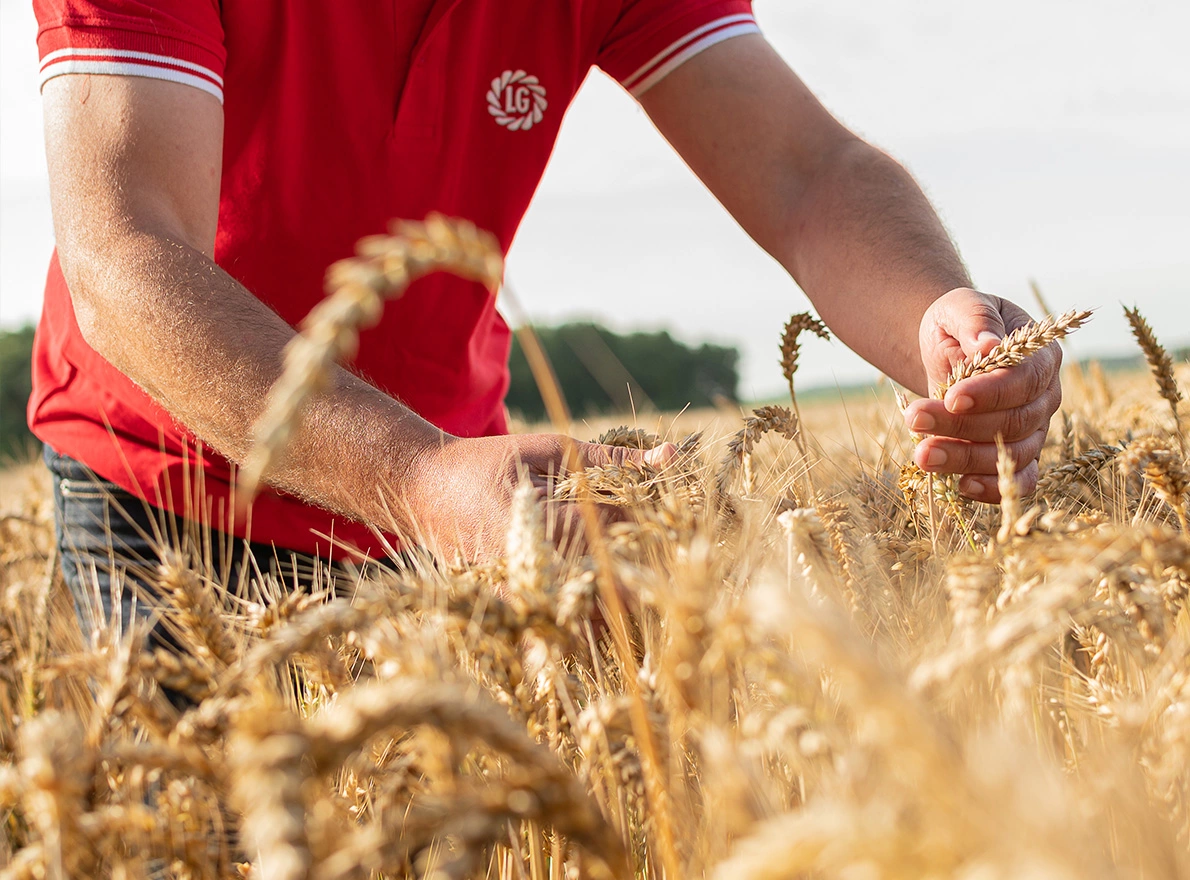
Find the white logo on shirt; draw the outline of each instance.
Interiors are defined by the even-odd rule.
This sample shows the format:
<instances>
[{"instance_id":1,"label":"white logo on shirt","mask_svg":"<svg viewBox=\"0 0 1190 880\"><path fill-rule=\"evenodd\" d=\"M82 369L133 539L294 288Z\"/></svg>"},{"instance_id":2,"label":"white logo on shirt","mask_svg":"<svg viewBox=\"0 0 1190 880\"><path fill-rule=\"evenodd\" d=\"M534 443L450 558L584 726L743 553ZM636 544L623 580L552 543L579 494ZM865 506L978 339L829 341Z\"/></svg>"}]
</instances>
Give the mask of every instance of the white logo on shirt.
<instances>
[{"instance_id":1,"label":"white logo on shirt","mask_svg":"<svg viewBox=\"0 0 1190 880\"><path fill-rule=\"evenodd\" d=\"M536 76L529 75L524 70L506 71L499 77L492 80L491 87L486 96L489 113L498 124L513 131L528 130L541 121L548 106L546 91Z\"/></svg>"}]
</instances>

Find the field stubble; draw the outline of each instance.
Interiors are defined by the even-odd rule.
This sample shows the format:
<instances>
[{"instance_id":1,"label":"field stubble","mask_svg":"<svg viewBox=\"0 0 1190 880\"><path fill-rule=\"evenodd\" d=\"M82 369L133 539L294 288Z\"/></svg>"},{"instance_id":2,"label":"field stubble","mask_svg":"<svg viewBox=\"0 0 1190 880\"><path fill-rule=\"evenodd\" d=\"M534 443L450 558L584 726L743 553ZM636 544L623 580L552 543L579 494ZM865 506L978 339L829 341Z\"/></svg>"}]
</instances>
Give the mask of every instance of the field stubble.
<instances>
[{"instance_id":1,"label":"field stubble","mask_svg":"<svg viewBox=\"0 0 1190 880\"><path fill-rule=\"evenodd\" d=\"M703 411L651 418L634 431L591 422L573 428L624 445L680 444L677 467L606 469L574 475L558 492L623 506L625 519L602 530L597 554L561 556L548 538L541 501L519 489L504 559L484 565L418 563L396 573L358 577L348 594L293 594L264 577L230 590L191 545L163 548L157 585L172 598L159 614L188 650L180 657L145 648L137 635L100 627L82 637L56 570L46 476L33 464L0 473L0 863L6 877L256 876L281 880L416 876L524 880L588 877L837 878L1174 878L1190 876L1190 543L1187 539L1186 368L1168 366L1158 380L1073 368L1042 461L1041 490L999 508L970 503L906 465L912 452L891 387L842 404L736 413ZM781 356L791 380L798 358L786 338ZM162 686L188 694L188 709L165 700ZM607 583L632 614L605 606Z\"/></svg>"}]
</instances>

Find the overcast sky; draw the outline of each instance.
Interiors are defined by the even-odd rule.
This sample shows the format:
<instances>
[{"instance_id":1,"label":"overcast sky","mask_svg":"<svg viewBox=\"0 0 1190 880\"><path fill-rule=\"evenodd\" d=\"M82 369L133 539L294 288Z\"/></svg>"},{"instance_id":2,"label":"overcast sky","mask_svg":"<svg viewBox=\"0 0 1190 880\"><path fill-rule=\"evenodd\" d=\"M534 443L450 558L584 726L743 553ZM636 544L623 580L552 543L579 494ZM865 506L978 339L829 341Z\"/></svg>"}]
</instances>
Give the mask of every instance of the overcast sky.
<instances>
[{"instance_id":1,"label":"overcast sky","mask_svg":"<svg viewBox=\"0 0 1190 880\"><path fill-rule=\"evenodd\" d=\"M1137 303L1169 344L1190 341L1190 66L1186 53L1190 5L1182 1L1125 3L1096 0L1012 0L975 4L941 0L755 0L758 21L772 43L842 122L902 160L922 183L958 242L980 288L1032 305L1026 281L1037 278L1054 308L1100 307L1100 314L1073 342L1081 353L1120 352L1130 347L1118 302ZM666 145L631 99L602 75L593 74L571 110L549 170L509 257L509 277L532 318L543 321L592 316L620 329L669 327L682 337L736 343L744 351L743 394L764 396L782 386L775 354L782 321L810 304L777 264L756 248ZM36 81L35 25L28 0L0 0L0 322L7 326L36 318L52 241ZM809 342L799 375L807 385L872 377L875 373L842 346Z\"/></svg>"}]
</instances>

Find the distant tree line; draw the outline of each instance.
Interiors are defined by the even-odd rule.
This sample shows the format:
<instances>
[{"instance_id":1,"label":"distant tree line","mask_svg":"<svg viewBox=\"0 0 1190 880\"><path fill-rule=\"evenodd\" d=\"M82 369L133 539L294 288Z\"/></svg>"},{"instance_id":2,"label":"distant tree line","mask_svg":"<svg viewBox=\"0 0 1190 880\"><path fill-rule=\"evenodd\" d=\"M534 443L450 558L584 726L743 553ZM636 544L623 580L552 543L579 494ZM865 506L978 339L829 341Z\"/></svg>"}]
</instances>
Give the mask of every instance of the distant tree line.
<instances>
[{"instance_id":1,"label":"distant tree line","mask_svg":"<svg viewBox=\"0 0 1190 880\"><path fill-rule=\"evenodd\" d=\"M737 400L739 352L735 347L707 344L687 346L665 331L618 334L596 324L583 322L535 329L573 414L578 417L605 412L627 412L633 407L675 411L687 406L707 406L723 400ZM34 331L31 326L13 330L0 330L0 459L26 455L36 442L26 424L26 404L31 391L30 363ZM528 421L543 420L547 414L520 344L514 340L510 361L511 385L507 399L509 409ZM1133 369L1144 363L1137 355L1098 359L1106 369ZM1190 347L1182 346L1170 350L1175 362L1190 360Z\"/></svg>"},{"instance_id":2,"label":"distant tree line","mask_svg":"<svg viewBox=\"0 0 1190 880\"><path fill-rule=\"evenodd\" d=\"M556 372L566 399L575 416L653 407L663 410L678 410L687 406L708 406L721 399L735 400L737 394L739 353L734 347L706 344L690 347L664 332L618 334L593 323L572 323L537 329L542 345ZM14 330L0 330L0 459L26 454L35 442L27 427L25 409L31 389L30 360L34 332L32 326ZM526 420L544 420L544 405L521 348L515 341L510 361L511 385L507 401L509 408Z\"/></svg>"},{"instance_id":3,"label":"distant tree line","mask_svg":"<svg viewBox=\"0 0 1190 880\"><path fill-rule=\"evenodd\" d=\"M706 343L695 346L683 344L665 331L619 334L593 323L569 323L558 326L535 328L541 344L553 367L569 407L576 417L603 412L624 412L651 407L671 412L689 406L709 406L722 399L733 401L737 398L739 355L737 348ZM511 385L507 400L508 409L528 420L542 420L546 415L543 401L518 340L514 342L510 361Z\"/></svg>"},{"instance_id":4,"label":"distant tree line","mask_svg":"<svg viewBox=\"0 0 1190 880\"><path fill-rule=\"evenodd\" d=\"M31 325L17 330L0 330L0 459L26 454L35 441L27 426L25 412L28 399L31 392L31 355L34 331Z\"/></svg>"}]
</instances>

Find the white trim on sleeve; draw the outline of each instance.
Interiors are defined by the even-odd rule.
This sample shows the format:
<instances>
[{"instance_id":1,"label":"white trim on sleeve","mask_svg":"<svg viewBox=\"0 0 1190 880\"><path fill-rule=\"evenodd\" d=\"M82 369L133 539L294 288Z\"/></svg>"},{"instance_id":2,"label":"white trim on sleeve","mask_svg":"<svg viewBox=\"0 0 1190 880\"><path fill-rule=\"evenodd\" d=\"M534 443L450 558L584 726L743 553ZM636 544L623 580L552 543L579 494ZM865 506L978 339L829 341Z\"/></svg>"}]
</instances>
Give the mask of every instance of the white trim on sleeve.
<instances>
[{"instance_id":1,"label":"white trim on sleeve","mask_svg":"<svg viewBox=\"0 0 1190 880\"><path fill-rule=\"evenodd\" d=\"M712 46L736 36L761 32L753 16L749 14L739 14L721 18L700 27L671 44L623 81L623 86L635 97L639 97L684 63Z\"/></svg>"},{"instance_id":2,"label":"white trim on sleeve","mask_svg":"<svg viewBox=\"0 0 1190 880\"><path fill-rule=\"evenodd\" d=\"M129 50L86 48L68 48L49 53L42 60L39 88L55 76L81 73L136 76L159 79L192 86L212 95L223 103L223 79L210 69L195 63L159 54Z\"/></svg>"}]
</instances>

